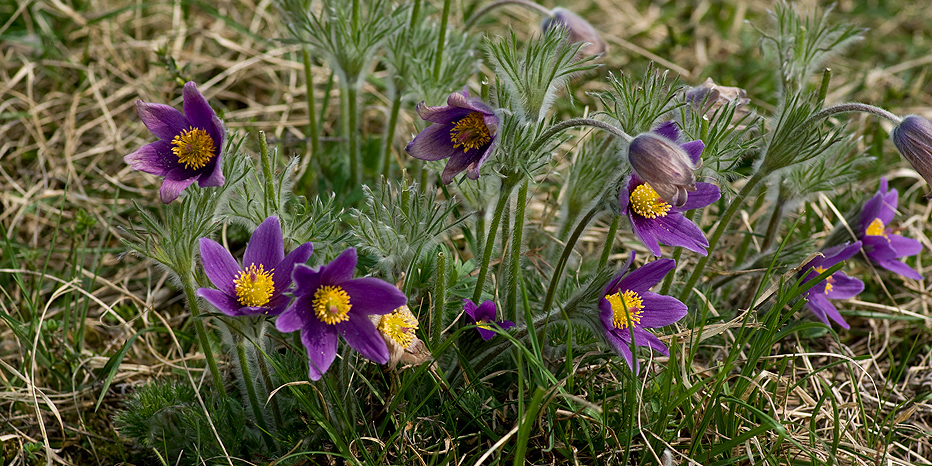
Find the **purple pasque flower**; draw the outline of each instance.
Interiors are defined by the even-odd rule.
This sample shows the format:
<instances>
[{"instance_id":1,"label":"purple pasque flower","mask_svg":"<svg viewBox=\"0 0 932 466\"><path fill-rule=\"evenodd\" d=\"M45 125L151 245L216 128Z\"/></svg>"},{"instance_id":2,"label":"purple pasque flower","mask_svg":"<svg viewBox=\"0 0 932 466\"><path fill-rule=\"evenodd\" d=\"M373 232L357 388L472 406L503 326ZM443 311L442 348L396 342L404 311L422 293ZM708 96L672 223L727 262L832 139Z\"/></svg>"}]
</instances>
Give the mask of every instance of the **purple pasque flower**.
<instances>
[{"instance_id":1,"label":"purple pasque flower","mask_svg":"<svg viewBox=\"0 0 932 466\"><path fill-rule=\"evenodd\" d=\"M224 179L221 168L222 149L226 131L221 121L193 82L187 82L183 90L183 104L184 114L168 105L136 101L137 113L147 127L159 140L144 146L124 157L125 162L136 170L164 177L160 190L161 201L166 204L176 199L185 188L197 181L200 187L215 187L223 185Z\"/></svg>"},{"instance_id":2,"label":"purple pasque flower","mask_svg":"<svg viewBox=\"0 0 932 466\"><path fill-rule=\"evenodd\" d=\"M630 257L621 274L610 280L599 303L601 321L604 327L606 338L616 353L624 358L633 371L638 372L638 363L631 351L630 345L633 337L635 345L649 347L665 355L669 355L668 348L656 336L644 329L667 326L682 319L687 314L687 306L675 298L651 292L648 290L661 281L675 266L675 261L671 259L659 259L631 271L627 271L634 259L635 254L633 250Z\"/></svg>"},{"instance_id":3,"label":"purple pasque flower","mask_svg":"<svg viewBox=\"0 0 932 466\"><path fill-rule=\"evenodd\" d=\"M491 324L494 323L502 329L507 329L515 326L514 322L508 321L495 321L497 310L494 302L487 300L478 306L474 302L469 299L463 299L464 305L464 310L476 325L476 329L482 338L487 341L497 334L491 328Z\"/></svg>"},{"instance_id":4,"label":"purple pasque flower","mask_svg":"<svg viewBox=\"0 0 932 466\"><path fill-rule=\"evenodd\" d=\"M284 252L283 237L279 219L273 215L261 223L255 230L245 249L242 266L236 261L228 250L218 243L208 238L200 238L200 253L205 273L216 288L200 288L196 293L226 315L237 316L262 314L275 316L282 313L291 299L284 294L292 284L292 272L296 264L307 262L313 251L312 243L308 242L297 247L286 256Z\"/></svg>"},{"instance_id":5,"label":"purple pasque flower","mask_svg":"<svg viewBox=\"0 0 932 466\"><path fill-rule=\"evenodd\" d=\"M899 151L925 180L927 184L932 185L932 121L923 117L915 115L908 115L892 130L892 140ZM932 192L925 196L926 200L932 198Z\"/></svg>"},{"instance_id":6,"label":"purple pasque flower","mask_svg":"<svg viewBox=\"0 0 932 466\"><path fill-rule=\"evenodd\" d=\"M689 210L704 207L718 200L721 196L720 189L712 184L701 182L696 183L696 189L681 207L675 207L663 201L650 185L639 177L637 173L632 173L625 180L619 194L619 202L622 213L628 216L633 230L643 244L656 256L661 256L660 242L672 246L680 246L703 255L707 255L708 242L701 229L681 213Z\"/></svg>"},{"instance_id":7,"label":"purple pasque flower","mask_svg":"<svg viewBox=\"0 0 932 466\"><path fill-rule=\"evenodd\" d=\"M824 280L809 289L806 293L807 306L819 320L829 326L829 318L847 330L849 326L829 299L847 299L855 296L864 290L864 284L860 280L848 276L841 271L837 271ZM808 262L803 268L801 274L804 278L801 284L809 281L837 263L848 259L860 250L863 244L859 241L849 244L840 245L825 250L817 257Z\"/></svg>"},{"instance_id":8,"label":"purple pasque flower","mask_svg":"<svg viewBox=\"0 0 932 466\"><path fill-rule=\"evenodd\" d=\"M918 254L923 248L919 241L894 234L887 226L893 218L896 212L898 201L898 193L896 189L888 190L888 183L885 178L881 178L879 191L869 200L865 203L861 212L858 228L858 237L868 258L881 267L903 276L917 280L922 280L922 275L897 259Z\"/></svg>"},{"instance_id":9,"label":"purple pasque flower","mask_svg":"<svg viewBox=\"0 0 932 466\"><path fill-rule=\"evenodd\" d=\"M408 303L405 295L393 285L382 280L370 277L353 279L353 272L357 262L357 254L355 248L348 248L331 262L316 269L303 265L296 266L293 273L295 299L276 321L276 328L283 333L301 330L301 340L307 351L309 360L309 379L318 381L335 360L339 333L347 343L365 357L380 364L388 363L390 355L385 342L376 326L368 316L374 314L385 315Z\"/></svg>"},{"instance_id":10,"label":"purple pasque flower","mask_svg":"<svg viewBox=\"0 0 932 466\"><path fill-rule=\"evenodd\" d=\"M474 180L478 178L481 165L487 160L494 150L496 143L499 118L489 106L477 99L469 97L467 89L449 95L446 106L428 107L423 101L417 105L417 112L421 118L432 123L407 144L405 150L413 157L428 161L449 159L440 178L445 185L451 183L454 176L465 170L468 177Z\"/></svg>"},{"instance_id":11,"label":"purple pasque flower","mask_svg":"<svg viewBox=\"0 0 932 466\"><path fill-rule=\"evenodd\" d=\"M649 132L639 134L630 142L628 150L628 159L633 170L643 180L648 183L664 202L677 207L683 207L687 200L687 192L697 190L694 172L701 164L700 157L705 144L699 140L682 143L679 142L680 134L675 122L668 120Z\"/></svg>"},{"instance_id":12,"label":"purple pasque flower","mask_svg":"<svg viewBox=\"0 0 932 466\"><path fill-rule=\"evenodd\" d=\"M553 8L550 16L545 18L542 22L541 27L542 31L547 32L550 28L557 27L564 27L566 30L566 42L570 44L581 43L586 43L579 49L579 54L583 56L601 56L605 54L607 50L607 44L591 24L587 21L573 12L563 8Z\"/></svg>"}]
</instances>

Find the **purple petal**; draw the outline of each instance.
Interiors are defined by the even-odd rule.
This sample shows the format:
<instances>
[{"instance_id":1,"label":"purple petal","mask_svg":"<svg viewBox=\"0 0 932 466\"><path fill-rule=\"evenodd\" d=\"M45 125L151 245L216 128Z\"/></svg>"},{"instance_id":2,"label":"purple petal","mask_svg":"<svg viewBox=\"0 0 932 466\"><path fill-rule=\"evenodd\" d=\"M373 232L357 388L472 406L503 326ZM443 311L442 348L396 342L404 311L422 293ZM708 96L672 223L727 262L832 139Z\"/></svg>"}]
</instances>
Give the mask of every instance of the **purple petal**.
<instances>
[{"instance_id":1,"label":"purple petal","mask_svg":"<svg viewBox=\"0 0 932 466\"><path fill-rule=\"evenodd\" d=\"M667 138L672 141L677 142L680 136L680 133L677 124L673 121L667 121L662 123L651 131L655 133Z\"/></svg>"},{"instance_id":2,"label":"purple petal","mask_svg":"<svg viewBox=\"0 0 932 466\"><path fill-rule=\"evenodd\" d=\"M619 281L614 292L630 290L642 294L661 281L675 266L675 261L671 259L659 259L638 268L628 274Z\"/></svg>"},{"instance_id":3,"label":"purple petal","mask_svg":"<svg viewBox=\"0 0 932 466\"><path fill-rule=\"evenodd\" d=\"M479 179L480 173L480 169L482 165L494 151L496 144L493 140L485 149L481 154L477 160L473 162L467 167L466 172L467 177L473 180ZM482 151L482 148L478 149Z\"/></svg>"},{"instance_id":4,"label":"purple petal","mask_svg":"<svg viewBox=\"0 0 932 466\"><path fill-rule=\"evenodd\" d=\"M405 148L406 152L413 157L423 160L440 160L454 156L463 153L462 149L453 147L454 145L451 139L451 131L453 126L449 124L433 124L419 133L415 137Z\"/></svg>"},{"instance_id":5,"label":"purple petal","mask_svg":"<svg viewBox=\"0 0 932 466\"><path fill-rule=\"evenodd\" d=\"M307 319L301 333L301 340L307 351L309 362L309 378L314 381L319 380L322 376L329 368L335 359L338 339L337 335L337 331L335 327L324 323L317 319Z\"/></svg>"},{"instance_id":6,"label":"purple petal","mask_svg":"<svg viewBox=\"0 0 932 466\"><path fill-rule=\"evenodd\" d=\"M879 266L890 271L902 276L916 280L922 280L923 276L913 269L904 263L898 260L882 260L880 261L876 261Z\"/></svg>"},{"instance_id":7,"label":"purple petal","mask_svg":"<svg viewBox=\"0 0 932 466\"><path fill-rule=\"evenodd\" d=\"M629 341L617 334L622 331L607 331L605 334L609 343L616 353L619 355L628 363L629 367L635 373L639 373L639 364L633 356L629 347L630 337L627 331L622 332Z\"/></svg>"},{"instance_id":8,"label":"purple petal","mask_svg":"<svg viewBox=\"0 0 932 466\"><path fill-rule=\"evenodd\" d=\"M204 299L210 304L225 314L231 316L240 316L244 314L241 311L242 306L235 297L218 290L209 288L199 288L196 295Z\"/></svg>"},{"instance_id":9,"label":"purple petal","mask_svg":"<svg viewBox=\"0 0 932 466\"><path fill-rule=\"evenodd\" d=\"M172 180L166 175L160 188L160 199L163 204L169 204L179 197L180 193L189 186L194 183L195 179L194 178L190 178L182 180Z\"/></svg>"},{"instance_id":10,"label":"purple petal","mask_svg":"<svg viewBox=\"0 0 932 466\"><path fill-rule=\"evenodd\" d=\"M235 296L235 281L242 269L227 249L218 243L208 238L202 238L199 240L200 246L200 254L204 270L213 285L218 289L226 294Z\"/></svg>"},{"instance_id":11,"label":"purple petal","mask_svg":"<svg viewBox=\"0 0 932 466\"><path fill-rule=\"evenodd\" d=\"M643 346L651 348L669 357L669 350L666 345L653 334L645 330L635 327L632 332L637 346Z\"/></svg>"},{"instance_id":12,"label":"purple petal","mask_svg":"<svg viewBox=\"0 0 932 466\"><path fill-rule=\"evenodd\" d=\"M661 250L655 233L654 222L655 219L648 219L637 214L632 209L629 213L629 217L632 229L643 245L657 257L661 256Z\"/></svg>"},{"instance_id":13,"label":"purple petal","mask_svg":"<svg viewBox=\"0 0 932 466\"><path fill-rule=\"evenodd\" d=\"M136 100L136 106L137 114L149 130L154 135L160 139L170 142L174 137L190 127L189 121L176 109L167 105L155 103L148 103L141 100Z\"/></svg>"},{"instance_id":14,"label":"purple petal","mask_svg":"<svg viewBox=\"0 0 932 466\"><path fill-rule=\"evenodd\" d=\"M312 254L313 249L311 241L299 246L288 254L278 265L275 269L273 276L274 285L276 294L282 292L290 287L293 282L293 272L296 265L306 263Z\"/></svg>"},{"instance_id":15,"label":"purple petal","mask_svg":"<svg viewBox=\"0 0 932 466\"><path fill-rule=\"evenodd\" d=\"M895 250L897 257L906 257L919 254L923 248L921 243L917 240L890 233L888 235L890 246Z\"/></svg>"},{"instance_id":16,"label":"purple petal","mask_svg":"<svg viewBox=\"0 0 932 466\"><path fill-rule=\"evenodd\" d=\"M631 266L635 258L636 254L635 250L631 250L628 259L622 268L618 269L621 271L611 280L610 280L604 289L604 295L612 294L618 291L618 284L623 278L627 273ZM603 299L607 305L609 303Z\"/></svg>"},{"instance_id":17,"label":"purple petal","mask_svg":"<svg viewBox=\"0 0 932 466\"><path fill-rule=\"evenodd\" d=\"M337 286L341 286L343 282L350 280L357 262L357 254L355 248L348 248L336 258L328 264L322 267L320 271L320 282L325 285Z\"/></svg>"},{"instance_id":18,"label":"purple petal","mask_svg":"<svg viewBox=\"0 0 932 466\"><path fill-rule=\"evenodd\" d=\"M448 124L467 115L473 110L469 108L452 107L448 105L432 107L426 105L423 101L416 106L416 110L418 114L422 119L433 123Z\"/></svg>"},{"instance_id":19,"label":"purple petal","mask_svg":"<svg viewBox=\"0 0 932 466\"><path fill-rule=\"evenodd\" d=\"M862 245L861 241L856 241L850 244L837 246L827 249L822 253L825 257L821 264L821 267L827 269L842 261L849 259L851 257L861 249Z\"/></svg>"},{"instance_id":20,"label":"purple petal","mask_svg":"<svg viewBox=\"0 0 932 466\"><path fill-rule=\"evenodd\" d=\"M287 307L291 301L291 297L281 293L277 288L275 292L266 305L262 307L262 312L267 315L272 316L279 316Z\"/></svg>"},{"instance_id":21,"label":"purple petal","mask_svg":"<svg viewBox=\"0 0 932 466\"><path fill-rule=\"evenodd\" d=\"M171 142L160 140L143 146L131 154L124 156L124 161L135 170L141 171L158 176L163 176L169 171L178 166L178 158L171 150Z\"/></svg>"},{"instance_id":22,"label":"purple petal","mask_svg":"<svg viewBox=\"0 0 932 466\"><path fill-rule=\"evenodd\" d=\"M472 322L477 322L476 315L477 305L471 300L465 297L462 301L464 302L464 310L467 315L474 321Z\"/></svg>"},{"instance_id":23,"label":"purple petal","mask_svg":"<svg viewBox=\"0 0 932 466\"><path fill-rule=\"evenodd\" d=\"M380 364L384 364L388 362L389 358L389 353L385 341L382 337L373 323L365 314L356 311L355 304L352 310L347 314L349 320L335 324L335 326L349 346L356 350L365 357Z\"/></svg>"},{"instance_id":24,"label":"purple petal","mask_svg":"<svg viewBox=\"0 0 932 466\"><path fill-rule=\"evenodd\" d=\"M213 119L216 115L204 96L197 90L195 83L189 81L184 85L183 92L183 108L185 116L192 126L200 128L209 131L214 125ZM214 136L214 134L209 134L216 142L220 142Z\"/></svg>"},{"instance_id":25,"label":"purple petal","mask_svg":"<svg viewBox=\"0 0 932 466\"><path fill-rule=\"evenodd\" d=\"M353 313L365 316L372 314L388 314L407 303L407 299L403 293L392 284L376 278L358 278L339 283L340 287L349 295Z\"/></svg>"},{"instance_id":26,"label":"purple petal","mask_svg":"<svg viewBox=\"0 0 932 466\"><path fill-rule=\"evenodd\" d=\"M864 290L864 283L860 280L856 278L850 277L841 272L837 272L832 275L831 291L825 293L825 297L829 299L845 299L852 298Z\"/></svg>"},{"instance_id":27,"label":"purple petal","mask_svg":"<svg viewBox=\"0 0 932 466\"><path fill-rule=\"evenodd\" d=\"M296 296L303 296L307 295L311 297L321 285L321 273L304 264L296 264L293 270L292 275L293 282L295 286L293 293Z\"/></svg>"},{"instance_id":28,"label":"purple petal","mask_svg":"<svg viewBox=\"0 0 932 466\"><path fill-rule=\"evenodd\" d=\"M642 299L643 309L638 327L655 328L670 325L682 319L687 313L688 307L676 298L651 292L638 293Z\"/></svg>"},{"instance_id":29,"label":"purple petal","mask_svg":"<svg viewBox=\"0 0 932 466\"><path fill-rule=\"evenodd\" d=\"M266 272L271 270L278 266L284 256L283 238L280 223L278 218L274 216L270 216L255 229L246 247L243 260L243 265L244 269L252 265L263 265Z\"/></svg>"},{"instance_id":30,"label":"purple petal","mask_svg":"<svg viewBox=\"0 0 932 466\"><path fill-rule=\"evenodd\" d=\"M705 145L701 140L696 140L681 144L681 146L686 152L689 156L690 160L694 165L698 165Z\"/></svg>"},{"instance_id":31,"label":"purple petal","mask_svg":"<svg viewBox=\"0 0 932 466\"><path fill-rule=\"evenodd\" d=\"M497 325L503 330L504 330L515 327L515 326L514 322L505 320L507 321L496 322Z\"/></svg>"},{"instance_id":32,"label":"purple petal","mask_svg":"<svg viewBox=\"0 0 932 466\"><path fill-rule=\"evenodd\" d=\"M663 217L652 219L653 225L653 234L658 241L669 246L680 246L704 256L707 255L708 242L701 229L683 215L678 213L671 213Z\"/></svg>"},{"instance_id":33,"label":"purple petal","mask_svg":"<svg viewBox=\"0 0 932 466\"><path fill-rule=\"evenodd\" d=\"M487 341L496 336L496 332L495 332L491 330L479 327L476 327L477 332L479 333L481 338L486 341Z\"/></svg>"},{"instance_id":34,"label":"purple petal","mask_svg":"<svg viewBox=\"0 0 932 466\"><path fill-rule=\"evenodd\" d=\"M204 167L199 171L198 180L198 184L200 188L213 187L218 187L223 185L225 181L220 162L222 154L219 154L214 158Z\"/></svg>"},{"instance_id":35,"label":"purple petal","mask_svg":"<svg viewBox=\"0 0 932 466\"><path fill-rule=\"evenodd\" d=\"M285 333L289 333L301 329L304 325L303 312L307 312L310 307L309 301L311 297L305 296L296 299L282 314L278 316L275 323L278 331Z\"/></svg>"},{"instance_id":36,"label":"purple petal","mask_svg":"<svg viewBox=\"0 0 932 466\"><path fill-rule=\"evenodd\" d=\"M682 212L707 206L719 200L721 196L721 192L719 187L713 184L701 182L696 182L696 191L689 193L686 203L682 207L670 209Z\"/></svg>"},{"instance_id":37,"label":"purple petal","mask_svg":"<svg viewBox=\"0 0 932 466\"><path fill-rule=\"evenodd\" d=\"M828 320L830 318L844 328L849 330L850 326L845 321L832 303L822 296L816 295L810 297L808 301L808 307L818 319L827 325L831 325Z\"/></svg>"},{"instance_id":38,"label":"purple petal","mask_svg":"<svg viewBox=\"0 0 932 466\"><path fill-rule=\"evenodd\" d=\"M479 306L475 312L475 317L477 321L494 322L497 312L494 302L490 300L486 300L481 304Z\"/></svg>"}]
</instances>

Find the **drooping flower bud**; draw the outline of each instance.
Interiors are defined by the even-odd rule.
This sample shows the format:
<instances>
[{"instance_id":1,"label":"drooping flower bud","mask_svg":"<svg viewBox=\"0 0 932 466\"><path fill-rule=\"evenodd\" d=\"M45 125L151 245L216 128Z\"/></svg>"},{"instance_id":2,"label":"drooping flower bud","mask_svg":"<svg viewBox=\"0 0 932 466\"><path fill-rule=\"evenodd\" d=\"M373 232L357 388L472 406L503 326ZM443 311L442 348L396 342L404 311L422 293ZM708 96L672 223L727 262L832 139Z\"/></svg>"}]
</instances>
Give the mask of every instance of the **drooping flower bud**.
<instances>
[{"instance_id":1,"label":"drooping flower bud","mask_svg":"<svg viewBox=\"0 0 932 466\"><path fill-rule=\"evenodd\" d=\"M894 129L892 133L893 142L899 151L925 180L928 184L932 186L932 121L916 115L908 115ZM932 200L932 192L924 197Z\"/></svg>"},{"instance_id":2,"label":"drooping flower bud","mask_svg":"<svg viewBox=\"0 0 932 466\"><path fill-rule=\"evenodd\" d=\"M709 115L715 112L724 105L736 103L733 120L739 120L751 112L745 106L751 101L746 96L746 90L737 87L723 86L716 84L710 76L700 85L692 88L685 93L685 100L689 103L694 111L704 114Z\"/></svg>"},{"instance_id":3,"label":"drooping flower bud","mask_svg":"<svg viewBox=\"0 0 932 466\"><path fill-rule=\"evenodd\" d=\"M572 12L563 8L556 8L552 10L552 16L545 18L542 22L541 27L544 32L548 31L551 27L565 27L567 32L567 42L571 44L582 42L587 43L579 51L579 55L586 56L601 56L605 54L607 50L607 44L589 22Z\"/></svg>"},{"instance_id":4,"label":"drooping flower bud","mask_svg":"<svg viewBox=\"0 0 932 466\"><path fill-rule=\"evenodd\" d=\"M661 199L675 207L682 207L687 202L687 191L696 191L696 179L694 173L700 162L700 155L704 145L700 140L681 144L676 141L679 133L674 122L666 122L653 131L640 134L632 140L629 146L628 160L634 170L641 179L649 184Z\"/></svg>"}]
</instances>

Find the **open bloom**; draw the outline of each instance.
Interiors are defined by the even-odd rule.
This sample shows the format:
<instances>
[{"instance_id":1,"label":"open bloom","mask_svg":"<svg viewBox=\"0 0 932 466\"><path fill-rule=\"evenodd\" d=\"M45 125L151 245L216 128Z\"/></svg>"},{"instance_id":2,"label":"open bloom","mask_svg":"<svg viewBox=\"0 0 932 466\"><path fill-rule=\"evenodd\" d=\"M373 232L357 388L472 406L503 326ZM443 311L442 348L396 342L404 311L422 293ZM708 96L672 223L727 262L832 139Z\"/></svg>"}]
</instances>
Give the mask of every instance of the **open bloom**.
<instances>
[{"instance_id":1,"label":"open bloom","mask_svg":"<svg viewBox=\"0 0 932 466\"><path fill-rule=\"evenodd\" d=\"M160 190L161 201L167 204L176 199L185 188L197 181L200 187L219 187L225 182L220 163L225 130L222 123L193 82L187 82L183 90L183 104L184 114L167 105L136 100L137 113L145 125L159 140L144 146L123 158L133 169L164 177Z\"/></svg>"},{"instance_id":2,"label":"open bloom","mask_svg":"<svg viewBox=\"0 0 932 466\"><path fill-rule=\"evenodd\" d=\"M677 207L681 207L687 202L687 191L696 191L696 185L694 171L701 165L700 158L704 145L703 141L678 142L680 135L675 122L669 121L663 123L650 132L640 134L631 141L628 150L628 159L634 171L641 179L650 184L663 201Z\"/></svg>"},{"instance_id":3,"label":"open bloom","mask_svg":"<svg viewBox=\"0 0 932 466\"><path fill-rule=\"evenodd\" d=\"M205 272L216 289L200 288L196 293L222 312L230 316L265 314L274 316L282 313L290 300L284 293L291 286L293 268L298 264L306 262L313 252L312 243L308 242L297 247L286 256L284 252L283 239L279 218L271 216L256 228L245 250L242 267L232 256L228 250L218 243L208 238L200 238L200 252Z\"/></svg>"},{"instance_id":4,"label":"open bloom","mask_svg":"<svg viewBox=\"0 0 932 466\"><path fill-rule=\"evenodd\" d=\"M514 323L510 321L495 321L497 310L494 302L487 300L477 307L475 303L469 299L463 299L465 312L470 317L477 327L476 329L484 340L488 340L495 336L495 332L491 330L491 323L498 325L502 330L514 327Z\"/></svg>"},{"instance_id":5,"label":"open bloom","mask_svg":"<svg viewBox=\"0 0 932 466\"><path fill-rule=\"evenodd\" d=\"M548 31L551 27L566 27L566 40L569 44L573 44L582 42L586 44L579 51L580 55L585 56L590 56L592 55L601 56L605 54L607 50L607 45L595 29L590 23L574 13L563 8L554 8L551 13L553 15L545 18L542 22L541 27L544 32Z\"/></svg>"},{"instance_id":6,"label":"open bloom","mask_svg":"<svg viewBox=\"0 0 932 466\"><path fill-rule=\"evenodd\" d=\"M864 205L859 220L858 237L862 242L864 251L869 259L881 267L903 276L917 280L922 280L922 275L897 259L918 254L923 248L919 241L894 234L887 226L895 215L898 202L898 191L894 189L888 191L888 184L886 178L881 178L879 191L869 200Z\"/></svg>"},{"instance_id":7,"label":"open bloom","mask_svg":"<svg viewBox=\"0 0 932 466\"><path fill-rule=\"evenodd\" d=\"M667 273L675 267L675 261L671 259L660 259L649 263L633 271L627 272L635 256L633 250L623 273L610 280L599 303L601 321L604 327L606 338L616 353L623 357L634 372L638 372L638 364L631 351L630 345L633 337L635 345L649 347L665 355L669 355L668 348L656 336L644 329L667 326L682 319L687 314L687 306L675 298L651 292L648 290L661 281Z\"/></svg>"},{"instance_id":8,"label":"open bloom","mask_svg":"<svg viewBox=\"0 0 932 466\"><path fill-rule=\"evenodd\" d=\"M637 173L632 173L625 181L619 193L619 202L622 213L628 216L633 230L643 244L656 256L661 256L660 242L672 246L680 246L703 255L707 254L708 242L700 228L681 213L689 210L704 207L718 200L721 196L720 189L712 184L700 182L696 183L696 189L682 206L678 207L673 206L661 199L650 184L642 180Z\"/></svg>"},{"instance_id":9,"label":"open bloom","mask_svg":"<svg viewBox=\"0 0 932 466\"><path fill-rule=\"evenodd\" d=\"M406 304L385 315L370 314L370 319L376 326L385 341L390 355L388 365L393 368L400 362L413 365L419 365L429 360L432 356L422 340L417 337L416 332L419 326L418 321Z\"/></svg>"},{"instance_id":10,"label":"open bloom","mask_svg":"<svg viewBox=\"0 0 932 466\"><path fill-rule=\"evenodd\" d=\"M385 342L369 316L373 314L384 315L406 304L407 300L403 293L390 283L374 278L352 278L357 259L356 249L349 248L331 262L315 270L305 265L296 266L293 273L295 299L276 321L276 328L283 333L301 330L301 340L307 351L309 360L309 379L317 381L327 371L335 359L339 332L347 343L365 357L380 364L389 362L389 353Z\"/></svg>"},{"instance_id":11,"label":"open bloom","mask_svg":"<svg viewBox=\"0 0 932 466\"><path fill-rule=\"evenodd\" d=\"M837 271L811 288L806 293L807 306L818 319L827 325L831 325L827 319L833 320L846 330L849 326L829 299L846 299L854 297L864 289L864 284L860 280L848 276L841 271ZM801 273L804 277L803 283L810 281L829 268L842 261L846 260L859 251L862 245L859 240L853 243L841 245L830 248L822 252L822 256L814 258L804 266Z\"/></svg>"},{"instance_id":12,"label":"open bloom","mask_svg":"<svg viewBox=\"0 0 932 466\"><path fill-rule=\"evenodd\" d=\"M496 144L497 131L500 121L491 108L478 99L468 97L468 91L450 93L445 106L432 107L426 106L424 102L419 103L416 108L420 117L433 124L420 132L404 149L413 157L428 161L449 159L441 176L443 184L450 184L454 176L465 170L468 177L474 180L478 178L480 167L492 153Z\"/></svg>"},{"instance_id":13,"label":"open bloom","mask_svg":"<svg viewBox=\"0 0 932 466\"><path fill-rule=\"evenodd\" d=\"M916 115L908 115L892 130L892 139L899 152L904 156L929 185L932 185L932 121ZM932 193L925 195L927 199L932 198Z\"/></svg>"}]
</instances>

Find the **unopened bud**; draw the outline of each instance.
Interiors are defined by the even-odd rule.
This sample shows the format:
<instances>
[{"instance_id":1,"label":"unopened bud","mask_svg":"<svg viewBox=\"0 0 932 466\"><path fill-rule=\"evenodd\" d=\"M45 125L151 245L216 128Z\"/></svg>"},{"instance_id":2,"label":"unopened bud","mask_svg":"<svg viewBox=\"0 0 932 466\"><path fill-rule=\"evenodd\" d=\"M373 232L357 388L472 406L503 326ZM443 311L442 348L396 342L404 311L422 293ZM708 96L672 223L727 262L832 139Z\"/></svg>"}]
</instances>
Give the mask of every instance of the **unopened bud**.
<instances>
[{"instance_id":1,"label":"unopened bud","mask_svg":"<svg viewBox=\"0 0 932 466\"><path fill-rule=\"evenodd\" d=\"M556 8L552 10L552 16L544 19L541 25L542 30L546 32L552 27L565 27L567 32L567 42L571 44L582 42L587 43L579 50L579 54L583 56L590 56L592 55L601 56L605 54L607 50L607 45L590 23L574 13L563 8Z\"/></svg>"},{"instance_id":2,"label":"unopened bud","mask_svg":"<svg viewBox=\"0 0 932 466\"><path fill-rule=\"evenodd\" d=\"M687 201L687 191L696 191L696 181L694 173L697 168L696 158L688 150L701 152L703 146L701 141L695 141L686 147L656 132L647 132L639 135L632 140L629 147L628 159L633 169L641 179L648 183L662 200L676 207L682 207Z\"/></svg>"},{"instance_id":3,"label":"unopened bud","mask_svg":"<svg viewBox=\"0 0 932 466\"><path fill-rule=\"evenodd\" d=\"M932 121L916 115L909 115L904 118L899 125L895 127L892 133L893 142L899 151L925 180L928 184L932 186ZM932 198L932 192L924 197L928 199Z\"/></svg>"}]
</instances>

